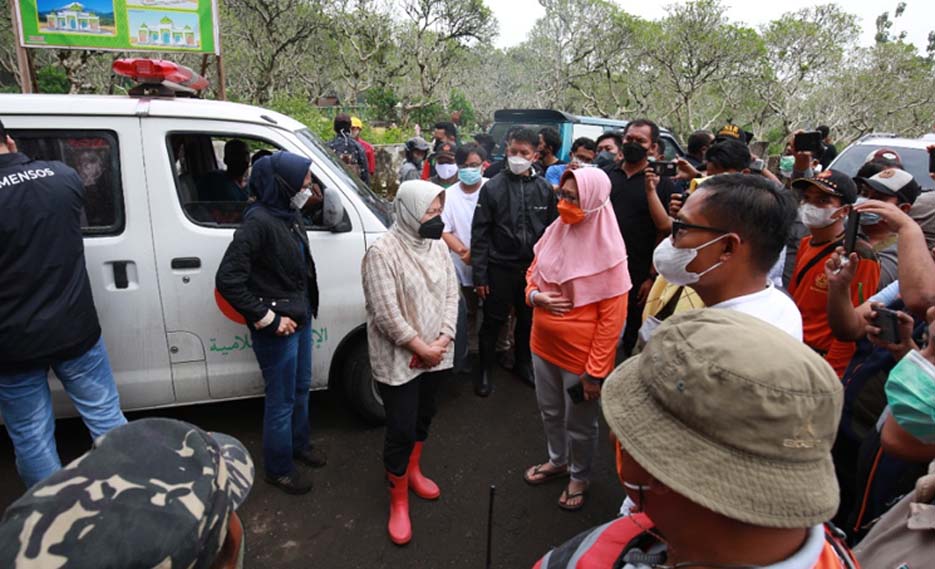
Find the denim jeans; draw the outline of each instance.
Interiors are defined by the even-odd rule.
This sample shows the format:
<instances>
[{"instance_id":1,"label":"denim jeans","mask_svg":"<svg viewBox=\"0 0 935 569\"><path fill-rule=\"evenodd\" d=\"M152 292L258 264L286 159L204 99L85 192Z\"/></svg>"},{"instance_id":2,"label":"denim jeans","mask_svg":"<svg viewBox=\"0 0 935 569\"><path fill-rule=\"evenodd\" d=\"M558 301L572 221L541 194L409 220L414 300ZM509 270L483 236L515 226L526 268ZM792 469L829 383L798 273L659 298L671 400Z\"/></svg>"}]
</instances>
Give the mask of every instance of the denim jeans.
<instances>
[{"instance_id":1,"label":"denim jeans","mask_svg":"<svg viewBox=\"0 0 935 569\"><path fill-rule=\"evenodd\" d=\"M26 372L0 375L0 408L8 433L14 444L17 470L28 488L60 469L61 465L54 436L55 425L47 369L41 368ZM96 438L127 422L120 408L119 397L102 336L91 349L77 358L56 363L51 366L93 437Z\"/></svg>"},{"instance_id":2,"label":"denim jeans","mask_svg":"<svg viewBox=\"0 0 935 569\"><path fill-rule=\"evenodd\" d=\"M294 469L293 457L309 448L310 431L308 406L312 375L312 347L311 318L308 323L299 328L290 336L277 336L272 331L252 332L253 348L262 372L265 384L265 400L263 426L264 463L266 474L271 477L279 477L291 474Z\"/></svg>"}]
</instances>

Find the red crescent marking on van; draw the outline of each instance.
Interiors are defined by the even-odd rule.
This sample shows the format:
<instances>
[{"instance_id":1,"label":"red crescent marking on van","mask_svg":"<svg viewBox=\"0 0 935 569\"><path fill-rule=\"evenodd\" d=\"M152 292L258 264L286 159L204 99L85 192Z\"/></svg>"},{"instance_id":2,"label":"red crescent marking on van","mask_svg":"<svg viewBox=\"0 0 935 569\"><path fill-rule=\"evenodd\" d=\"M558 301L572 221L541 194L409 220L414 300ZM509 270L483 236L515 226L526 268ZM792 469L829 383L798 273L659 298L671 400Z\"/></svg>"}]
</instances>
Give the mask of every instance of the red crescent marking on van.
<instances>
[{"instance_id":1,"label":"red crescent marking on van","mask_svg":"<svg viewBox=\"0 0 935 569\"><path fill-rule=\"evenodd\" d=\"M233 308L219 292L216 288L214 294L215 300L218 307L224 316L236 323L241 324L246 324L245 318Z\"/></svg>"}]
</instances>

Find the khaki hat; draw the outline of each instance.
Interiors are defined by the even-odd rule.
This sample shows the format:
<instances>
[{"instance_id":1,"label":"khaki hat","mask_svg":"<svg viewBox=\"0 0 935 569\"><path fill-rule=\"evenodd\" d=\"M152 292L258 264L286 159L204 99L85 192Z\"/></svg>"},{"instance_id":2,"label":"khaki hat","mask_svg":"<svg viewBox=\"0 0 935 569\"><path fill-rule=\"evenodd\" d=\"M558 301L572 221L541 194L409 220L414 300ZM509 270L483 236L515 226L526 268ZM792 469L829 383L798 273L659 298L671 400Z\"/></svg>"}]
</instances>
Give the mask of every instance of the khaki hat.
<instances>
[{"instance_id":1,"label":"khaki hat","mask_svg":"<svg viewBox=\"0 0 935 569\"><path fill-rule=\"evenodd\" d=\"M641 354L624 362L606 381L602 394L604 417L626 451L656 479L683 497L726 517L762 527L803 528L823 523L835 515L840 500L831 454L843 403L843 388L834 371L820 356L785 332L757 318L734 310L709 308L677 314L662 324Z\"/></svg>"}]
</instances>

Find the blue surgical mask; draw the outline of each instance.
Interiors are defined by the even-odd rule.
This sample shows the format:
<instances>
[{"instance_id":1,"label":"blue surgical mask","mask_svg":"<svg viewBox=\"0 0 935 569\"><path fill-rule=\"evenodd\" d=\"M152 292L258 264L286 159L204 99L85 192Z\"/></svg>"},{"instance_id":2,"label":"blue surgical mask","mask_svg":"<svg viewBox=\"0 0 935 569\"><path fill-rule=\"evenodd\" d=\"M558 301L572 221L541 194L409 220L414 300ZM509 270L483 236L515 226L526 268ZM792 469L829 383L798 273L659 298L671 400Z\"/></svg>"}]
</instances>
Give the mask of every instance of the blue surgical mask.
<instances>
[{"instance_id":1,"label":"blue surgical mask","mask_svg":"<svg viewBox=\"0 0 935 569\"><path fill-rule=\"evenodd\" d=\"M866 212L861 212L860 217L860 222L859 222L861 226L872 226L878 224L882 219L880 215L874 213ZM859 205L868 201L868 198L864 197L859 197L854 205Z\"/></svg>"},{"instance_id":2,"label":"blue surgical mask","mask_svg":"<svg viewBox=\"0 0 935 569\"><path fill-rule=\"evenodd\" d=\"M481 167L465 167L459 169L458 174L460 182L468 186L474 185L481 181L482 177Z\"/></svg>"},{"instance_id":3,"label":"blue surgical mask","mask_svg":"<svg viewBox=\"0 0 935 569\"><path fill-rule=\"evenodd\" d=\"M916 350L912 350L890 372L885 388L888 403L894 418L901 427L914 437L924 443L929 444L935 443L935 366Z\"/></svg>"}]
</instances>

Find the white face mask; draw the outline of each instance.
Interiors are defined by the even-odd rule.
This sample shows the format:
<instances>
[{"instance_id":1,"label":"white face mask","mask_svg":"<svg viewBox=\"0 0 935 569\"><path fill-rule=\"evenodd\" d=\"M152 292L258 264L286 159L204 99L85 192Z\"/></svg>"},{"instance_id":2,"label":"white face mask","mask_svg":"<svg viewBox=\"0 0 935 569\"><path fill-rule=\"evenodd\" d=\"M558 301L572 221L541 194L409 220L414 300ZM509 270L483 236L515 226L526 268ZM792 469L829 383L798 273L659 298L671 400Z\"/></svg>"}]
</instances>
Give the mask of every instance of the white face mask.
<instances>
[{"instance_id":1,"label":"white face mask","mask_svg":"<svg viewBox=\"0 0 935 569\"><path fill-rule=\"evenodd\" d=\"M456 164L436 164L435 168L438 175L440 179L446 180L454 177L458 173L458 168Z\"/></svg>"},{"instance_id":2,"label":"white face mask","mask_svg":"<svg viewBox=\"0 0 935 569\"><path fill-rule=\"evenodd\" d=\"M532 163L531 161L518 156L513 156L508 158L509 169L516 175L522 175L530 169Z\"/></svg>"},{"instance_id":3,"label":"white face mask","mask_svg":"<svg viewBox=\"0 0 935 569\"><path fill-rule=\"evenodd\" d=\"M290 203L291 207L296 210L301 210L312 195L312 192L310 188L303 188L298 192L291 198Z\"/></svg>"},{"instance_id":4,"label":"white face mask","mask_svg":"<svg viewBox=\"0 0 935 569\"><path fill-rule=\"evenodd\" d=\"M835 211L835 208L823 208L807 203L803 203L799 208L799 216L803 224L807 227L815 229L825 228L833 224L835 221L832 217Z\"/></svg>"},{"instance_id":5,"label":"white face mask","mask_svg":"<svg viewBox=\"0 0 935 569\"><path fill-rule=\"evenodd\" d=\"M679 286L686 286L698 282L701 277L720 266L724 262L719 262L699 274L687 270L687 266L696 258L698 251L726 237L731 234L723 234L695 248L676 248L669 237L662 240L655 249L653 255L653 264L660 275L670 283Z\"/></svg>"}]
</instances>

